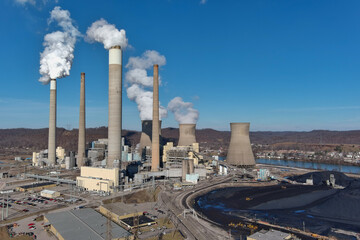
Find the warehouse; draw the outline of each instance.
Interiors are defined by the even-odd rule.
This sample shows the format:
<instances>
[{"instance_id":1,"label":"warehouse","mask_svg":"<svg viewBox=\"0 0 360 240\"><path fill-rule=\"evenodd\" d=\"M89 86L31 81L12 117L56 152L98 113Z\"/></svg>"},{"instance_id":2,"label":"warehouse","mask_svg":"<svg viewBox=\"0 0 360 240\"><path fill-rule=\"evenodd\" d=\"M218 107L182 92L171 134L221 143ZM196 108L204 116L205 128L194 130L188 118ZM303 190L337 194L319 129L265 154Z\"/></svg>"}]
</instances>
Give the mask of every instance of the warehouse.
<instances>
[{"instance_id":1,"label":"warehouse","mask_svg":"<svg viewBox=\"0 0 360 240\"><path fill-rule=\"evenodd\" d=\"M103 215L107 216L111 216L111 219L117 223L129 229L136 227L139 227L151 225L156 223L155 221L143 215L143 212L137 212L135 208L132 208L132 207L121 202L116 202L118 203L113 203L100 206L99 210ZM136 222L139 224L134 224Z\"/></svg>"},{"instance_id":2,"label":"warehouse","mask_svg":"<svg viewBox=\"0 0 360 240\"><path fill-rule=\"evenodd\" d=\"M56 185L55 183L51 182L37 182L39 183L35 183L18 187L17 186L16 190L21 192L34 191L39 191L44 189L47 188L55 187Z\"/></svg>"},{"instance_id":3,"label":"warehouse","mask_svg":"<svg viewBox=\"0 0 360 240\"><path fill-rule=\"evenodd\" d=\"M101 240L106 239L107 235L106 233L107 229L107 218L101 215L101 214L90 208L85 208L83 209L66 211L62 212L52 213L45 215L45 222L48 222L50 225L50 231L60 240L89 240L87 239L96 240ZM113 240L132 239L134 238L130 233L123 228L111 221L111 232Z\"/></svg>"},{"instance_id":4,"label":"warehouse","mask_svg":"<svg viewBox=\"0 0 360 240\"><path fill-rule=\"evenodd\" d=\"M50 190L46 189L45 189L41 191L40 194L43 197L49 198L53 198L60 197L60 192Z\"/></svg>"}]
</instances>

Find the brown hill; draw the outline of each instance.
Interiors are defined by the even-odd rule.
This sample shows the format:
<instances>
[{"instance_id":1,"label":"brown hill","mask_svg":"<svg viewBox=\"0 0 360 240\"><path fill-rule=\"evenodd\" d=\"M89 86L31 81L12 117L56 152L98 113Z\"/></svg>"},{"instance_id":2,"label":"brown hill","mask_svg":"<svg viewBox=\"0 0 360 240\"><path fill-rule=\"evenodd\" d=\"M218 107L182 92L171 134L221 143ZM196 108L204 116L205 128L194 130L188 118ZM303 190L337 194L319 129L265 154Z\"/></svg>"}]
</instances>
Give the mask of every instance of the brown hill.
<instances>
[{"instance_id":1,"label":"brown hill","mask_svg":"<svg viewBox=\"0 0 360 240\"><path fill-rule=\"evenodd\" d=\"M360 144L360 130L346 131L337 131L316 130L308 132L269 132L250 132L251 143L262 144L291 143L320 144ZM8 152L12 149L22 149L26 152L36 151L47 148L48 128L38 129L29 129L19 128L17 129L0 129L0 150ZM213 149L217 149L221 148L226 149L230 140L230 131L219 131L212 129L200 129L195 131L197 140L203 148ZM57 128L58 146L62 146L68 151L77 151L77 145L78 129L68 130L61 128ZM102 138L107 138L107 127L100 127L98 128L88 128L86 131L87 136L85 141L90 142ZM164 142L168 141L172 141L177 144L179 133L177 128L166 128L162 130L162 135ZM140 136L140 132L129 130L123 130L127 145L135 146L139 142Z\"/></svg>"}]
</instances>

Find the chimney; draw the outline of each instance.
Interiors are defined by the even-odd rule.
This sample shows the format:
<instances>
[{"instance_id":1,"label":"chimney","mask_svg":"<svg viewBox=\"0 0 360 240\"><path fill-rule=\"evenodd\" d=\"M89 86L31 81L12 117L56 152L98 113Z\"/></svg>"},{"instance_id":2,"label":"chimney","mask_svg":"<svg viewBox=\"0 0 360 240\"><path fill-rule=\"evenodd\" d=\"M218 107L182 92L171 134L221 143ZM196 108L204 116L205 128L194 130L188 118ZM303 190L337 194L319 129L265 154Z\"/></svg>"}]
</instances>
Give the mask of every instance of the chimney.
<instances>
[{"instance_id":1,"label":"chimney","mask_svg":"<svg viewBox=\"0 0 360 240\"><path fill-rule=\"evenodd\" d=\"M121 160L121 140L122 118L122 52L120 46L114 46L109 49L109 93L108 134L108 151L107 166L108 168L119 167ZM117 162L114 164L115 160Z\"/></svg>"},{"instance_id":2,"label":"chimney","mask_svg":"<svg viewBox=\"0 0 360 240\"><path fill-rule=\"evenodd\" d=\"M154 64L153 79L153 109L152 140L152 158L151 171L158 171L160 166L160 160L159 162L160 156L160 144L159 146L160 138L159 132L160 127L159 120L159 91L158 70L159 66L156 64L155 66Z\"/></svg>"},{"instance_id":3,"label":"chimney","mask_svg":"<svg viewBox=\"0 0 360 240\"><path fill-rule=\"evenodd\" d=\"M195 130L196 124L179 124L179 139L178 146L190 146L194 143L196 143L195 132Z\"/></svg>"},{"instance_id":4,"label":"chimney","mask_svg":"<svg viewBox=\"0 0 360 240\"><path fill-rule=\"evenodd\" d=\"M80 97L80 101L79 120L79 126L78 145L78 153L77 158L78 167L84 166L85 156L85 146L86 142L85 128L86 130L85 123L85 73L81 73Z\"/></svg>"},{"instance_id":5,"label":"chimney","mask_svg":"<svg viewBox=\"0 0 360 240\"><path fill-rule=\"evenodd\" d=\"M231 137L226 160L227 163L234 165L247 167L255 165L255 161L250 142L249 133L249 129L250 123L230 123L231 129Z\"/></svg>"},{"instance_id":6,"label":"chimney","mask_svg":"<svg viewBox=\"0 0 360 240\"><path fill-rule=\"evenodd\" d=\"M56 163L56 79L51 79L50 84L50 98L49 119L49 127L48 146L48 164L53 167Z\"/></svg>"}]
</instances>

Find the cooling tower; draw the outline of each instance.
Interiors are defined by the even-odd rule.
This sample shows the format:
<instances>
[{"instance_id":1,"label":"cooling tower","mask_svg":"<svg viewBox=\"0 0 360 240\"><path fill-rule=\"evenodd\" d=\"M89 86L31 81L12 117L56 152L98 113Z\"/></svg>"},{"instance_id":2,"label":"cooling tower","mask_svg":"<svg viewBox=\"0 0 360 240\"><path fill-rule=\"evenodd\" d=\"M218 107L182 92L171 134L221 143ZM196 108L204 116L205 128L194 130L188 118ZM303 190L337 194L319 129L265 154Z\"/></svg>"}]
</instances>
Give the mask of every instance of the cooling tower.
<instances>
[{"instance_id":1,"label":"cooling tower","mask_svg":"<svg viewBox=\"0 0 360 240\"><path fill-rule=\"evenodd\" d=\"M159 144L160 140L159 111L159 91L158 70L158 65L154 65L153 78L153 109L152 140L152 158L151 171L158 171L160 164L159 166L160 160L159 162L160 154L160 146Z\"/></svg>"},{"instance_id":2,"label":"cooling tower","mask_svg":"<svg viewBox=\"0 0 360 240\"><path fill-rule=\"evenodd\" d=\"M50 84L50 98L49 119L49 127L48 146L48 164L53 167L56 163L56 79L51 79Z\"/></svg>"},{"instance_id":3,"label":"cooling tower","mask_svg":"<svg viewBox=\"0 0 360 240\"><path fill-rule=\"evenodd\" d=\"M140 140L140 151L147 146L151 147L152 145L152 140L151 142L152 136L152 120L142 120L142 130ZM161 125L162 121L159 121L159 135L161 135Z\"/></svg>"},{"instance_id":4,"label":"cooling tower","mask_svg":"<svg viewBox=\"0 0 360 240\"><path fill-rule=\"evenodd\" d=\"M80 96L80 101L79 120L79 127L78 146L78 153L77 158L78 167L84 166L85 150L85 140L86 142L85 127L85 73L81 73L81 77Z\"/></svg>"},{"instance_id":5,"label":"cooling tower","mask_svg":"<svg viewBox=\"0 0 360 240\"><path fill-rule=\"evenodd\" d=\"M255 165L255 161L250 142L249 133L249 129L250 123L230 123L231 129L231 136L226 162L233 165L242 166L251 166Z\"/></svg>"},{"instance_id":6,"label":"cooling tower","mask_svg":"<svg viewBox=\"0 0 360 240\"><path fill-rule=\"evenodd\" d=\"M196 124L179 124L179 139L178 146L189 146L196 142L195 134L195 130Z\"/></svg>"},{"instance_id":7,"label":"cooling tower","mask_svg":"<svg viewBox=\"0 0 360 240\"><path fill-rule=\"evenodd\" d=\"M119 167L121 159L121 144L122 112L122 54L120 46L116 46L109 49L109 97L108 130L108 151L107 166L108 168ZM115 159L117 162L115 166L114 163Z\"/></svg>"}]
</instances>

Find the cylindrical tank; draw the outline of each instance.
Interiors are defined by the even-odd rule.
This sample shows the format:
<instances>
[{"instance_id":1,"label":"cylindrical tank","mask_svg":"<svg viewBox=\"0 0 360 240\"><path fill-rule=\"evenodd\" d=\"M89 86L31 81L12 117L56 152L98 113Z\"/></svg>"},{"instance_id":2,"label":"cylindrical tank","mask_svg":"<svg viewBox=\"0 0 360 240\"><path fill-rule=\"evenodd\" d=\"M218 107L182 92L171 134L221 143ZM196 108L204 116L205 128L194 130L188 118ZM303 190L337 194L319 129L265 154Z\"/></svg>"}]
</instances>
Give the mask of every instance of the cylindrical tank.
<instances>
[{"instance_id":1,"label":"cylindrical tank","mask_svg":"<svg viewBox=\"0 0 360 240\"><path fill-rule=\"evenodd\" d=\"M84 166L85 150L86 139L85 130L85 81L85 73L81 73L81 77L80 94L80 101L79 120L79 127L78 146L78 156L77 154L78 162L78 166Z\"/></svg>"},{"instance_id":2,"label":"cylindrical tank","mask_svg":"<svg viewBox=\"0 0 360 240\"><path fill-rule=\"evenodd\" d=\"M178 146L189 146L196 142L195 131L196 124L179 124L179 139Z\"/></svg>"},{"instance_id":3,"label":"cylindrical tank","mask_svg":"<svg viewBox=\"0 0 360 240\"><path fill-rule=\"evenodd\" d=\"M121 140L122 118L122 52L120 46L114 46L109 49L109 103L108 124L108 150L107 167L109 168L118 167L121 160ZM113 165L116 159L117 164Z\"/></svg>"},{"instance_id":4,"label":"cylindrical tank","mask_svg":"<svg viewBox=\"0 0 360 240\"><path fill-rule=\"evenodd\" d=\"M231 137L227 155L226 162L233 165L246 167L255 165L255 161L250 142L249 133L249 129L250 123L230 123L231 129Z\"/></svg>"},{"instance_id":5,"label":"cylindrical tank","mask_svg":"<svg viewBox=\"0 0 360 240\"><path fill-rule=\"evenodd\" d=\"M56 108L56 79L51 79L50 84L50 98L49 119L49 126L48 147L48 164L53 167L56 163Z\"/></svg>"},{"instance_id":6,"label":"cylindrical tank","mask_svg":"<svg viewBox=\"0 0 360 240\"><path fill-rule=\"evenodd\" d=\"M159 110L159 87L158 74L158 70L159 66L155 63L153 74L154 74L153 79L153 112L152 133L152 154L151 171L158 171L160 166L160 137Z\"/></svg>"}]
</instances>

